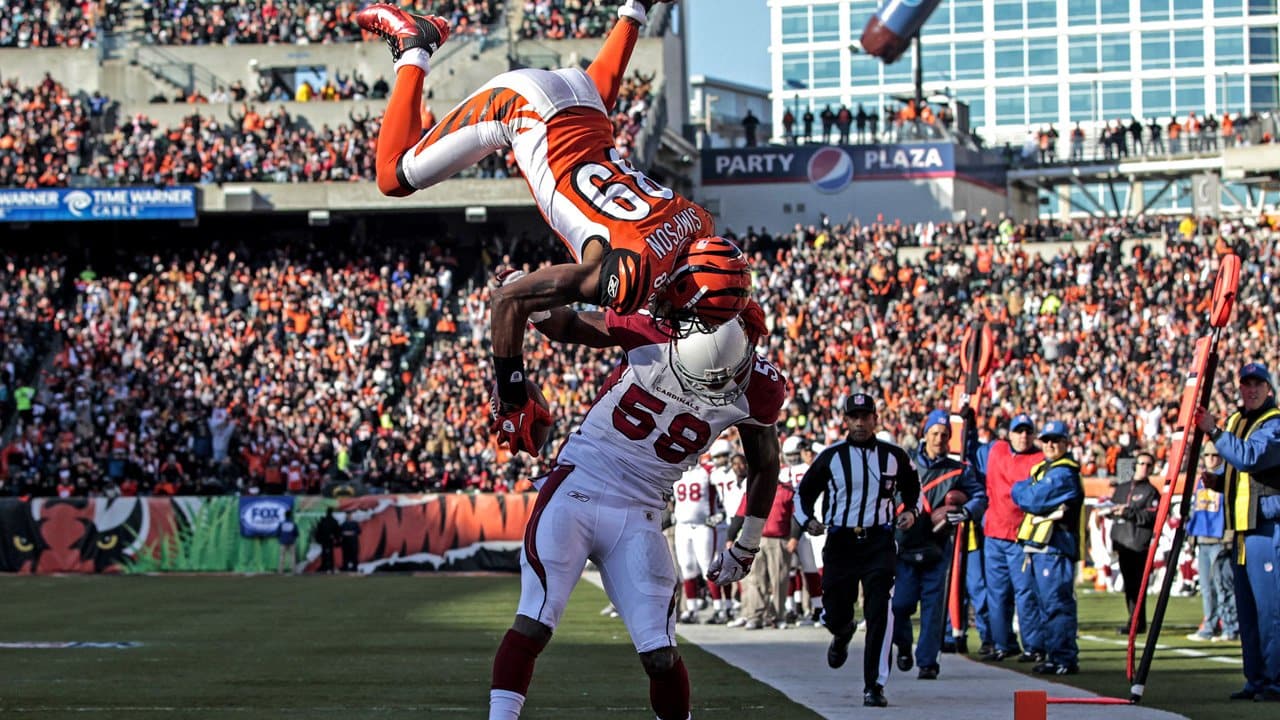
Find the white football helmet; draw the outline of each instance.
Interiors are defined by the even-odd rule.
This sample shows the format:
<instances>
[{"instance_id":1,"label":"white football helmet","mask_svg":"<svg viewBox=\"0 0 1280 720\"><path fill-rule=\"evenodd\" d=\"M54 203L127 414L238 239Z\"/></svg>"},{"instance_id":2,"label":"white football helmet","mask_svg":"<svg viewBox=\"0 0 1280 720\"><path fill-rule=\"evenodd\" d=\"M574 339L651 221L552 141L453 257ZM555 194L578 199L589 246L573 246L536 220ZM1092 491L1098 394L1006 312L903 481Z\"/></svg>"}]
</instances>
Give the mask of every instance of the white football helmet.
<instances>
[{"instance_id":1,"label":"white football helmet","mask_svg":"<svg viewBox=\"0 0 1280 720\"><path fill-rule=\"evenodd\" d=\"M788 463L795 464L800 462L801 440L799 436L792 435L782 444L781 451L784 458Z\"/></svg>"},{"instance_id":2,"label":"white football helmet","mask_svg":"<svg viewBox=\"0 0 1280 720\"><path fill-rule=\"evenodd\" d=\"M750 378L754 352L741 321L736 318L720 325L710 332L694 332L669 342L670 365L685 390L714 406L732 405L745 392Z\"/></svg>"}]
</instances>

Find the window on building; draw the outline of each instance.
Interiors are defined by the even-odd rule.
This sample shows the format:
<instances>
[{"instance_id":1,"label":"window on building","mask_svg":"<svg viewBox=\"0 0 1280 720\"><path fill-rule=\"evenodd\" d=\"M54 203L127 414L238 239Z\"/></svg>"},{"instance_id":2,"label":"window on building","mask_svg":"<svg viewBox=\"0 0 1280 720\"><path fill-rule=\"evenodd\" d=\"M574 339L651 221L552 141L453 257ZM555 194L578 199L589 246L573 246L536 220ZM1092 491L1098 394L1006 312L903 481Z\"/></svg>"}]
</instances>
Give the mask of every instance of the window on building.
<instances>
[{"instance_id":1,"label":"window on building","mask_svg":"<svg viewBox=\"0 0 1280 720\"><path fill-rule=\"evenodd\" d=\"M782 43L800 43L807 42L809 37L808 28L808 7L783 7L782 12Z\"/></svg>"},{"instance_id":2,"label":"window on building","mask_svg":"<svg viewBox=\"0 0 1280 720\"><path fill-rule=\"evenodd\" d=\"M1151 78L1142 80L1142 112L1146 118L1155 118L1163 120L1172 114L1172 87L1170 78Z\"/></svg>"},{"instance_id":3,"label":"window on building","mask_svg":"<svg viewBox=\"0 0 1280 720\"><path fill-rule=\"evenodd\" d=\"M1106 0L1101 0L1100 4L1101 10L1100 16L1103 24L1127 23L1130 19L1129 6L1128 2L1117 2Z\"/></svg>"},{"instance_id":4,"label":"window on building","mask_svg":"<svg viewBox=\"0 0 1280 720\"><path fill-rule=\"evenodd\" d=\"M1116 71L1129 71L1132 67L1130 37L1128 33L1111 33L1100 35L1100 46L1101 70L1105 72Z\"/></svg>"},{"instance_id":5,"label":"window on building","mask_svg":"<svg viewBox=\"0 0 1280 720\"><path fill-rule=\"evenodd\" d=\"M1059 109L1058 86L1054 85L1032 85L1027 87L1028 97L1028 122L1035 123L1056 123L1059 119Z\"/></svg>"},{"instance_id":6,"label":"window on building","mask_svg":"<svg viewBox=\"0 0 1280 720\"><path fill-rule=\"evenodd\" d=\"M812 38L813 42L835 41L840 40L839 25L839 6L835 4L828 5L815 5L812 10Z\"/></svg>"},{"instance_id":7,"label":"window on building","mask_svg":"<svg viewBox=\"0 0 1280 720\"><path fill-rule=\"evenodd\" d=\"M927 36L934 35L943 35L951 33L950 14L950 9L948 0L942 0L921 29L922 34Z\"/></svg>"},{"instance_id":8,"label":"window on building","mask_svg":"<svg viewBox=\"0 0 1280 720\"><path fill-rule=\"evenodd\" d=\"M1205 50L1203 29L1198 28L1174 30L1173 34L1173 47L1172 56L1174 66L1179 68L1198 67L1204 67Z\"/></svg>"},{"instance_id":9,"label":"window on building","mask_svg":"<svg viewBox=\"0 0 1280 720\"><path fill-rule=\"evenodd\" d=\"M1032 38L1027 41L1027 71L1029 75L1057 74L1057 46L1058 38L1054 36L1045 38Z\"/></svg>"},{"instance_id":10,"label":"window on building","mask_svg":"<svg viewBox=\"0 0 1280 720\"><path fill-rule=\"evenodd\" d=\"M1170 39L1168 31L1150 31L1141 33L1142 51L1142 66L1143 70L1166 69L1171 68Z\"/></svg>"},{"instance_id":11,"label":"window on building","mask_svg":"<svg viewBox=\"0 0 1280 720\"><path fill-rule=\"evenodd\" d=\"M951 45L943 42L935 42L923 44L923 80L927 83L938 81L949 82L953 75L951 68Z\"/></svg>"},{"instance_id":12,"label":"window on building","mask_svg":"<svg viewBox=\"0 0 1280 720\"><path fill-rule=\"evenodd\" d=\"M1235 113L1242 112L1246 106L1246 78L1242 75L1233 75L1227 74L1224 83L1220 75L1219 80L1220 85L1218 99L1220 103L1224 102L1223 97L1225 93L1225 104L1219 106L1219 114L1230 112Z\"/></svg>"},{"instance_id":13,"label":"window on building","mask_svg":"<svg viewBox=\"0 0 1280 720\"><path fill-rule=\"evenodd\" d=\"M807 88L810 84L810 58L809 53L784 53L782 59L782 70L783 88L789 90Z\"/></svg>"},{"instance_id":14,"label":"window on building","mask_svg":"<svg viewBox=\"0 0 1280 720\"><path fill-rule=\"evenodd\" d=\"M1024 41L1020 39L1008 39L1006 40L996 40L995 45L995 77L999 78L1014 77L1020 77L1025 75L1024 53Z\"/></svg>"},{"instance_id":15,"label":"window on building","mask_svg":"<svg viewBox=\"0 0 1280 720\"><path fill-rule=\"evenodd\" d=\"M1139 16L1142 21L1166 21L1170 19L1170 0L1140 0L1139 12Z\"/></svg>"},{"instance_id":16,"label":"window on building","mask_svg":"<svg viewBox=\"0 0 1280 720\"><path fill-rule=\"evenodd\" d=\"M1239 27L1232 28L1215 28L1215 61L1218 66L1229 65L1242 65L1245 61L1245 49L1243 29Z\"/></svg>"},{"instance_id":17,"label":"window on building","mask_svg":"<svg viewBox=\"0 0 1280 720\"><path fill-rule=\"evenodd\" d=\"M1135 111L1130 81L1125 80L1100 82L1099 89L1101 96L1102 119L1112 119L1127 118L1132 115Z\"/></svg>"},{"instance_id":18,"label":"window on building","mask_svg":"<svg viewBox=\"0 0 1280 720\"><path fill-rule=\"evenodd\" d=\"M812 58L812 77L811 88L840 88L840 67L841 50L814 51Z\"/></svg>"},{"instance_id":19,"label":"window on building","mask_svg":"<svg viewBox=\"0 0 1280 720\"><path fill-rule=\"evenodd\" d=\"M1094 83L1073 83L1068 86L1068 119L1073 122L1091 122L1096 120L1096 101L1094 89Z\"/></svg>"},{"instance_id":20,"label":"window on building","mask_svg":"<svg viewBox=\"0 0 1280 720\"><path fill-rule=\"evenodd\" d=\"M913 60L909 57L905 56L894 64L886 65L881 64L883 72L883 82L887 84L900 83L912 83L914 79L914 69Z\"/></svg>"},{"instance_id":21,"label":"window on building","mask_svg":"<svg viewBox=\"0 0 1280 720\"><path fill-rule=\"evenodd\" d=\"M1253 16L1260 15L1269 15L1276 14L1277 8L1277 0L1248 0L1248 4L1249 14Z\"/></svg>"},{"instance_id":22,"label":"window on building","mask_svg":"<svg viewBox=\"0 0 1280 720\"><path fill-rule=\"evenodd\" d=\"M1069 71L1074 73L1083 72L1096 72L1098 68L1098 35L1068 36L1068 59Z\"/></svg>"},{"instance_id":23,"label":"window on building","mask_svg":"<svg viewBox=\"0 0 1280 720\"><path fill-rule=\"evenodd\" d=\"M851 59L851 83L855 86L875 85L879 83L879 72L882 64L879 59L865 54L854 54Z\"/></svg>"},{"instance_id":24,"label":"window on building","mask_svg":"<svg viewBox=\"0 0 1280 720\"><path fill-rule=\"evenodd\" d=\"M985 67L983 51L983 44L980 40L973 42L955 42L955 71L954 76L957 80L968 79L979 79L985 77Z\"/></svg>"},{"instance_id":25,"label":"window on building","mask_svg":"<svg viewBox=\"0 0 1280 720\"><path fill-rule=\"evenodd\" d=\"M1023 29L1025 22L1023 0L994 0L993 10L994 16L994 30L1006 30Z\"/></svg>"},{"instance_id":26,"label":"window on building","mask_svg":"<svg viewBox=\"0 0 1280 720\"><path fill-rule=\"evenodd\" d=\"M955 33L979 32L983 31L983 0L952 0L953 28Z\"/></svg>"},{"instance_id":27,"label":"window on building","mask_svg":"<svg viewBox=\"0 0 1280 720\"><path fill-rule=\"evenodd\" d=\"M1239 17L1244 14L1244 0L1213 0L1212 5L1213 13L1216 18Z\"/></svg>"},{"instance_id":28,"label":"window on building","mask_svg":"<svg viewBox=\"0 0 1280 720\"><path fill-rule=\"evenodd\" d=\"M1025 112L1027 105L1024 87L995 88L995 125L1014 125L1026 123Z\"/></svg>"},{"instance_id":29,"label":"window on building","mask_svg":"<svg viewBox=\"0 0 1280 720\"><path fill-rule=\"evenodd\" d=\"M1254 75L1250 77L1250 95L1251 109L1258 111L1272 110L1280 106L1280 82L1277 75Z\"/></svg>"},{"instance_id":30,"label":"window on building","mask_svg":"<svg viewBox=\"0 0 1280 720\"><path fill-rule=\"evenodd\" d=\"M986 110L985 90L980 88L956 91L956 99L967 104L969 108L970 126L976 128L988 124L988 118Z\"/></svg>"},{"instance_id":31,"label":"window on building","mask_svg":"<svg viewBox=\"0 0 1280 720\"><path fill-rule=\"evenodd\" d=\"M1179 117L1184 117L1190 112L1195 112L1200 117L1204 117L1205 101L1204 78L1176 78L1174 82L1175 89L1174 98L1175 105L1174 110Z\"/></svg>"},{"instance_id":32,"label":"window on building","mask_svg":"<svg viewBox=\"0 0 1280 720\"><path fill-rule=\"evenodd\" d=\"M1068 0L1067 5L1067 20L1069 25L1092 25L1097 24L1099 16L1098 13L1098 4L1097 0Z\"/></svg>"},{"instance_id":33,"label":"window on building","mask_svg":"<svg viewBox=\"0 0 1280 720\"><path fill-rule=\"evenodd\" d=\"M1055 27L1057 23L1057 0L1027 0L1026 11L1028 28L1038 28Z\"/></svg>"},{"instance_id":34,"label":"window on building","mask_svg":"<svg viewBox=\"0 0 1280 720\"><path fill-rule=\"evenodd\" d=\"M1277 46L1277 27L1249 27L1249 61L1256 64L1263 63L1274 63L1278 61Z\"/></svg>"},{"instance_id":35,"label":"window on building","mask_svg":"<svg viewBox=\"0 0 1280 720\"><path fill-rule=\"evenodd\" d=\"M1175 20L1197 19L1203 17L1203 0L1172 0L1172 13Z\"/></svg>"},{"instance_id":36,"label":"window on building","mask_svg":"<svg viewBox=\"0 0 1280 720\"><path fill-rule=\"evenodd\" d=\"M867 22L876 12L880 3L879 0L853 0L850 3L850 23L853 36L857 38L861 36L861 33Z\"/></svg>"}]
</instances>

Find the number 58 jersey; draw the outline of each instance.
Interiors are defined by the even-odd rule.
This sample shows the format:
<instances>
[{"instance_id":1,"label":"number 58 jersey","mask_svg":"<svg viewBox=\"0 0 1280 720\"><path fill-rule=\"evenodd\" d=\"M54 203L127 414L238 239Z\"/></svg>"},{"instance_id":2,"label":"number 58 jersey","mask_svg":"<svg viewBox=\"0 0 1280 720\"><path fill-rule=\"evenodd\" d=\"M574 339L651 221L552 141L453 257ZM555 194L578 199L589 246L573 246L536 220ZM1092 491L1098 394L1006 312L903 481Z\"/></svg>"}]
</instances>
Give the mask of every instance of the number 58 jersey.
<instances>
[{"instance_id":1,"label":"number 58 jersey","mask_svg":"<svg viewBox=\"0 0 1280 720\"><path fill-rule=\"evenodd\" d=\"M731 405L715 406L685 390L670 365L669 340L648 314L622 315L607 310L606 319L609 332L625 352L625 358L604 383L579 430L568 437L557 457L558 464L570 466L614 495L662 507L682 473L693 466L726 428L739 424L766 427L776 424L786 393L786 380L775 366L757 355L746 389Z\"/></svg>"}]
</instances>

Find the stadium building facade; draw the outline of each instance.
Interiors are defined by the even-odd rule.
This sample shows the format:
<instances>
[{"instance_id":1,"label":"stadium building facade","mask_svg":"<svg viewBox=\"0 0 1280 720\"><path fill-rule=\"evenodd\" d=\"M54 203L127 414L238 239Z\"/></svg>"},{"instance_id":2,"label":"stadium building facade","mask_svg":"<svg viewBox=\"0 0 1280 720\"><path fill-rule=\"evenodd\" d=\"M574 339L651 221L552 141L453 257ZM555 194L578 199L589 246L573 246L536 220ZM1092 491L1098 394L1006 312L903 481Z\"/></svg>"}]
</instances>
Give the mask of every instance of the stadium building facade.
<instances>
[{"instance_id":1,"label":"stadium building facade","mask_svg":"<svg viewBox=\"0 0 1280 720\"><path fill-rule=\"evenodd\" d=\"M1280 18L1277 0L943 0L922 30L923 83L926 96L948 95L968 106L969 126L993 146L1021 147L1029 134L1053 124L1064 143L1071 128L1079 122L1092 143L1100 122L1178 118L1271 111L1280 105ZM913 92L913 54L909 51L890 66L860 51L857 41L868 18L877 11L878 0L770 0L772 113L775 129L788 108L798 116L810 107L817 116L825 106L862 108L883 118ZM1155 207L1173 208L1190 204L1183 193L1169 193Z\"/></svg>"}]
</instances>

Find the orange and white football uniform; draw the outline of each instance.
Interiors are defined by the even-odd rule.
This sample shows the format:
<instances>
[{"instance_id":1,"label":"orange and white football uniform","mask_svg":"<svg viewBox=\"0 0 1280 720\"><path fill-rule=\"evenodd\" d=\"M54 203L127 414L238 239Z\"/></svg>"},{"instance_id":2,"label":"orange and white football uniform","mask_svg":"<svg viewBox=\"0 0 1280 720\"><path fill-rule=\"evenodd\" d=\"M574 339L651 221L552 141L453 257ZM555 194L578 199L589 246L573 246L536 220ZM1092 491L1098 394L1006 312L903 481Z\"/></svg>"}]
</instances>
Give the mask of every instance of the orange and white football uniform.
<instances>
[{"instance_id":1,"label":"orange and white football uniform","mask_svg":"<svg viewBox=\"0 0 1280 720\"><path fill-rule=\"evenodd\" d=\"M745 392L729 405L713 406L686 392L669 364L668 338L649 315L623 315L607 312L608 330L626 352L625 360L609 377L579 429L564 442L553 469L541 482L538 498L526 530L522 559L522 592L518 612L555 628L588 558L598 565L606 591L625 623L638 653L674 645L674 594L677 574L661 526L661 515L675 484L726 428L742 423L768 427L776 423L786 390L786 379L768 360L757 357Z\"/></svg>"},{"instance_id":2,"label":"orange and white football uniform","mask_svg":"<svg viewBox=\"0 0 1280 720\"><path fill-rule=\"evenodd\" d=\"M636 24L621 20L612 30L600 54L586 71L576 68L549 70L526 68L499 74L442 118L426 135L380 132L379 142L396 142L395 137L413 139L391 166L379 165L379 187L391 194L403 194L439 183L496 152L510 150L549 226L557 233L577 262L592 243L602 242L606 255L600 305L628 314L640 309L671 274L680 249L690 240L714 236L714 219L702 208L653 181L618 153L610 117L626 67L639 33Z\"/></svg>"}]
</instances>

